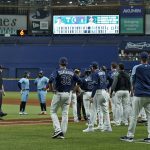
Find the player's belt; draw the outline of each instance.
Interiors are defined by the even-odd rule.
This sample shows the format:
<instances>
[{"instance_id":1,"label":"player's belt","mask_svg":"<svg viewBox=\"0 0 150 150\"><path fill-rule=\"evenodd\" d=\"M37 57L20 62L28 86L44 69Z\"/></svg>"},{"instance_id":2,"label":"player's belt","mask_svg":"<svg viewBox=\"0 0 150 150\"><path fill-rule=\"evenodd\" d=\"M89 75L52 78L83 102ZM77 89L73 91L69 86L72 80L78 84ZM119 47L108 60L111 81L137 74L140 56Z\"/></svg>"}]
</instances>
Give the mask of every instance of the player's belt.
<instances>
[{"instance_id":1,"label":"player's belt","mask_svg":"<svg viewBox=\"0 0 150 150\"><path fill-rule=\"evenodd\" d=\"M46 91L46 89L37 89L40 91Z\"/></svg>"},{"instance_id":2,"label":"player's belt","mask_svg":"<svg viewBox=\"0 0 150 150\"><path fill-rule=\"evenodd\" d=\"M28 91L30 89L23 89L24 92L25 90Z\"/></svg>"}]
</instances>

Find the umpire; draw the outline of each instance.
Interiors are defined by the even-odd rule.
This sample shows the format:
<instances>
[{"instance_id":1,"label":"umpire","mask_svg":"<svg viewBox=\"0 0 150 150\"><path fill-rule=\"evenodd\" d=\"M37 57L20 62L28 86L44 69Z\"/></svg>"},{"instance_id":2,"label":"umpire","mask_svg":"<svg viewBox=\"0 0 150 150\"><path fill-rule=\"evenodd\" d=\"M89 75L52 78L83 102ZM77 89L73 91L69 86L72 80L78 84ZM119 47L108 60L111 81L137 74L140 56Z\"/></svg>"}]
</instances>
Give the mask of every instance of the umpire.
<instances>
[{"instance_id":1,"label":"umpire","mask_svg":"<svg viewBox=\"0 0 150 150\"><path fill-rule=\"evenodd\" d=\"M8 114L3 112L2 111L2 100L3 96L5 96L4 88L3 84L2 73L3 69L5 69L1 64L0 67L0 117L6 116Z\"/></svg>"}]
</instances>

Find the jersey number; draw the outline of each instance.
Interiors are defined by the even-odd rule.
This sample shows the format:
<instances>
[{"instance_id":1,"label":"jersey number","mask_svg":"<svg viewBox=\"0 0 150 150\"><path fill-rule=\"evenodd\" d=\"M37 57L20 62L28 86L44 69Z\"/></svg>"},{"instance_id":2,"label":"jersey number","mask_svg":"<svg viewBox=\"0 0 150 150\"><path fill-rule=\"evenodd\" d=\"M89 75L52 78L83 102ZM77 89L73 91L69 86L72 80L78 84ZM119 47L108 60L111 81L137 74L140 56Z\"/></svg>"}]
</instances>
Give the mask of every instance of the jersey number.
<instances>
[{"instance_id":1,"label":"jersey number","mask_svg":"<svg viewBox=\"0 0 150 150\"><path fill-rule=\"evenodd\" d=\"M68 76L64 75L62 76L61 77L61 84L66 85L71 85L71 76Z\"/></svg>"}]
</instances>

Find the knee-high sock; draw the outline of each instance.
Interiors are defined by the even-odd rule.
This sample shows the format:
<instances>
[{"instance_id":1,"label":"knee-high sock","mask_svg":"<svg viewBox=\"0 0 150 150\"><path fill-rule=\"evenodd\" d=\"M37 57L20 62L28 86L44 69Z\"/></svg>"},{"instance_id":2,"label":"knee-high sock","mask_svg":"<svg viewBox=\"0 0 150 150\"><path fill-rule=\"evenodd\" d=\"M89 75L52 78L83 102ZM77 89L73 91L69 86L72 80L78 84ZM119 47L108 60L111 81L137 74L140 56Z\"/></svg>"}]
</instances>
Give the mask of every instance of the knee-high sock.
<instances>
[{"instance_id":1,"label":"knee-high sock","mask_svg":"<svg viewBox=\"0 0 150 150\"><path fill-rule=\"evenodd\" d=\"M43 111L46 111L46 103L43 103Z\"/></svg>"}]
</instances>

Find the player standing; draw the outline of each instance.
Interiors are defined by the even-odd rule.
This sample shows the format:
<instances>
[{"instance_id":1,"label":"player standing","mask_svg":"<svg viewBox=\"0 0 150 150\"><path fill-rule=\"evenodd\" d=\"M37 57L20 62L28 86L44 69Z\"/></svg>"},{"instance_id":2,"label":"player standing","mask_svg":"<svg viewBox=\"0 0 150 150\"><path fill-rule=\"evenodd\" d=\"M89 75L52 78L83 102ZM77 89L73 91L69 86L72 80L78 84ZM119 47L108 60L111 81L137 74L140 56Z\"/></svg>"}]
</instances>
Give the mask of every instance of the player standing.
<instances>
[{"instance_id":1,"label":"player standing","mask_svg":"<svg viewBox=\"0 0 150 150\"><path fill-rule=\"evenodd\" d=\"M2 99L4 95L5 97L5 93L3 83L2 73L3 69L6 69L4 67L0 65L0 117L6 116L8 114L3 112L2 111Z\"/></svg>"},{"instance_id":2,"label":"player standing","mask_svg":"<svg viewBox=\"0 0 150 150\"><path fill-rule=\"evenodd\" d=\"M37 86L38 97L40 102L41 109L41 113L39 114L43 115L46 115L47 114L46 109L46 101L47 89L46 88L49 81L50 80L46 77L44 75L43 71L40 71L38 74L38 78L36 78L34 82Z\"/></svg>"},{"instance_id":3,"label":"player standing","mask_svg":"<svg viewBox=\"0 0 150 150\"><path fill-rule=\"evenodd\" d=\"M110 95L112 95L113 91L115 91L116 103L116 120L115 125L120 126L121 124L121 122L122 120L125 125L128 125L129 111L128 113L129 108L130 94L131 89L131 85L130 78L127 72L125 72L124 67L124 65L123 64L119 64L118 67L118 72L115 74L112 86L111 87L111 91ZM120 111L121 105L123 108L123 121L122 118Z\"/></svg>"},{"instance_id":4,"label":"player standing","mask_svg":"<svg viewBox=\"0 0 150 150\"><path fill-rule=\"evenodd\" d=\"M66 133L68 124L68 114L69 106L71 98L72 92L71 90L73 89L74 82L78 82L80 81L79 79L74 73L72 69L68 69L66 68L68 63L68 61L66 57L61 57L59 60L59 66L60 68L51 74L49 81L49 89L52 90L53 90L53 86L55 87L55 91L56 91L52 99L50 110L52 121L53 121L54 133L52 137L53 138L57 138L64 139L64 134ZM59 107L61 107L62 111L62 119L60 124L57 114L57 112Z\"/></svg>"},{"instance_id":5,"label":"player standing","mask_svg":"<svg viewBox=\"0 0 150 150\"><path fill-rule=\"evenodd\" d=\"M134 66L132 70L131 78L132 86L133 84L134 95L132 104L133 108L131 119L130 123L129 124L127 135L120 138L121 140L129 142L132 142L134 137L136 125L137 123L137 118L139 114L141 109L144 107L147 115L148 125L147 129L148 131L148 138L145 138L144 141L146 142L150 142L150 66L148 63L149 56L147 52L142 52L140 55L141 60L141 64Z\"/></svg>"},{"instance_id":6,"label":"player standing","mask_svg":"<svg viewBox=\"0 0 150 150\"><path fill-rule=\"evenodd\" d=\"M21 91L21 99L20 110L19 114L22 115L27 115L27 113L25 111L26 103L28 99L29 93L29 79L28 79L30 75L29 72L25 72L23 76L23 78L21 78L18 82L18 86Z\"/></svg>"},{"instance_id":7,"label":"player standing","mask_svg":"<svg viewBox=\"0 0 150 150\"><path fill-rule=\"evenodd\" d=\"M92 80L94 85L91 96L90 100L92 103L92 110L98 110L99 107L101 107L103 113L104 123L102 131L104 132L106 131L111 132L112 130L110 122L109 111L108 105L109 99L109 95L106 91L107 84L106 75L104 71L100 71L99 68L99 66L97 62L93 62L92 65ZM94 117L90 117L90 124L89 124L87 129L83 130L83 132L89 132L94 131L94 121L95 121Z\"/></svg>"}]
</instances>

